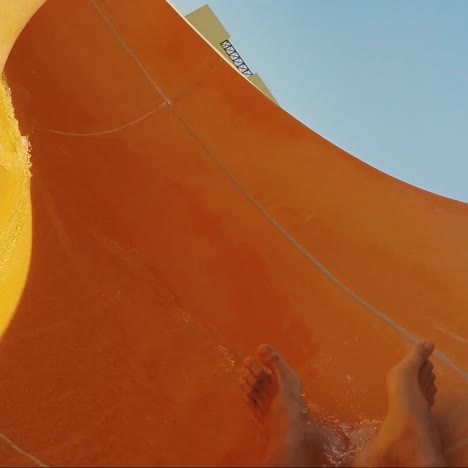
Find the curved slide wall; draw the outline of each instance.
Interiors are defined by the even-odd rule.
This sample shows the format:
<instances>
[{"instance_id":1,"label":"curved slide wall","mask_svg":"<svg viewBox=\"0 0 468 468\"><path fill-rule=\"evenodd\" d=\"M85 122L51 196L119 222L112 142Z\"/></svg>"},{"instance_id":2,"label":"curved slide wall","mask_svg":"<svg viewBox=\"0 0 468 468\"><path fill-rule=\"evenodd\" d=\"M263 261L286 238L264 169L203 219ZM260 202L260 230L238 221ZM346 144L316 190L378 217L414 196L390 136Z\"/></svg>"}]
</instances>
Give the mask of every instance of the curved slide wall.
<instances>
[{"instance_id":1,"label":"curved slide wall","mask_svg":"<svg viewBox=\"0 0 468 468\"><path fill-rule=\"evenodd\" d=\"M384 416L384 373L405 352L408 342L422 335L436 341L439 391L436 408L447 453L453 463L468 464L468 318L466 293L468 281L468 206L409 186L372 168L333 145L284 112L241 76L164 0L49 0L26 26L8 58L0 106L0 277L2 338L0 342L0 462L6 465L105 465L252 464L258 460L264 444L242 404L236 385L236 367L262 341L278 346L303 377L312 412L333 430L335 452L328 454L332 463L361 446ZM16 120L31 144L31 180L26 143L13 119L7 84L11 89Z\"/></svg>"}]
</instances>

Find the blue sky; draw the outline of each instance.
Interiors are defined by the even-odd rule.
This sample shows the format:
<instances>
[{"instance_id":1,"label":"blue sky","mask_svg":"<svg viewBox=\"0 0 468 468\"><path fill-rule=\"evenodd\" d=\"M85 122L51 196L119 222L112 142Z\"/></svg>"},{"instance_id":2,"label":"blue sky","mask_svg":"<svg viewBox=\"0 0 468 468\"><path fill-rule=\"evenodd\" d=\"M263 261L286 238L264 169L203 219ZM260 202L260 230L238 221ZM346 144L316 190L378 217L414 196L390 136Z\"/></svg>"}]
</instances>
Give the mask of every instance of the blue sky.
<instances>
[{"instance_id":1,"label":"blue sky","mask_svg":"<svg viewBox=\"0 0 468 468\"><path fill-rule=\"evenodd\" d=\"M468 0L352 0L170 0L184 15L208 3L231 35L231 40L250 68L260 74L283 108L323 136L367 163L407 182L442 195L468 202Z\"/></svg>"}]
</instances>

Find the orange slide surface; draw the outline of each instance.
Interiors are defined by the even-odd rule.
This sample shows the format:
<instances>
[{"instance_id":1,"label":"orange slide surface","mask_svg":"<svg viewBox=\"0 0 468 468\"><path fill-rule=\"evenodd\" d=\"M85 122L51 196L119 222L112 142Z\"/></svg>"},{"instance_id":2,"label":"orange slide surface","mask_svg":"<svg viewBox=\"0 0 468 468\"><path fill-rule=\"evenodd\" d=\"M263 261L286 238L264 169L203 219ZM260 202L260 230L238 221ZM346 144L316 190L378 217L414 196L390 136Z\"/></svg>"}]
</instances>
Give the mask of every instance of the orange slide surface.
<instances>
[{"instance_id":1,"label":"orange slide surface","mask_svg":"<svg viewBox=\"0 0 468 468\"><path fill-rule=\"evenodd\" d=\"M236 372L244 357L263 341L277 346L302 376L311 410L336 435L328 461L338 463L362 445L382 419L385 409L384 379L387 372L417 336L435 340L438 351L435 357L439 391L435 411L441 424L445 449L451 463L468 464L468 205L415 188L366 165L319 136L269 100L230 65L165 0L49 0L28 23L12 50L4 71L21 133L28 136L31 147L32 178L18 188L9 165L0 166L0 235L10 236L0 260L0 294L7 298L10 285L18 285L17 297L2 302L4 330L0 345L0 464L39 466L257 464L265 444L239 396ZM20 193L21 206L3 193ZM10 279L24 269L23 283Z\"/></svg>"}]
</instances>

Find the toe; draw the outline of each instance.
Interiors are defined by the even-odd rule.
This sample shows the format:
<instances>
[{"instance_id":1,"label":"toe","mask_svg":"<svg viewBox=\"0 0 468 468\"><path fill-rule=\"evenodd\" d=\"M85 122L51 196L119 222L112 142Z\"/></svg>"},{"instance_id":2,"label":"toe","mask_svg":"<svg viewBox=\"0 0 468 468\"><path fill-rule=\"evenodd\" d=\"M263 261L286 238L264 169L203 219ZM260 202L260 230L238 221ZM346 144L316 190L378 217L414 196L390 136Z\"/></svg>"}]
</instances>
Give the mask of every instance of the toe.
<instances>
[{"instance_id":1,"label":"toe","mask_svg":"<svg viewBox=\"0 0 468 468\"><path fill-rule=\"evenodd\" d=\"M255 388L253 388L243 377L239 377L239 385L242 392L245 396L251 399L256 401L257 395Z\"/></svg>"},{"instance_id":2,"label":"toe","mask_svg":"<svg viewBox=\"0 0 468 468\"><path fill-rule=\"evenodd\" d=\"M421 368L419 375L419 381L421 390L425 397L428 398L429 391L434 382L436 378L433 371L434 367L433 363L429 359L424 362Z\"/></svg>"},{"instance_id":3,"label":"toe","mask_svg":"<svg viewBox=\"0 0 468 468\"><path fill-rule=\"evenodd\" d=\"M425 381L425 385L429 390L431 386L432 386L436 379L436 377L434 373L432 372L426 376Z\"/></svg>"},{"instance_id":4,"label":"toe","mask_svg":"<svg viewBox=\"0 0 468 468\"><path fill-rule=\"evenodd\" d=\"M242 392L242 396L246 404L257 421L260 422L261 420L262 413L258 405L255 400L253 400L248 397L243 393Z\"/></svg>"},{"instance_id":5,"label":"toe","mask_svg":"<svg viewBox=\"0 0 468 468\"><path fill-rule=\"evenodd\" d=\"M423 381L425 380L427 375L428 375L433 371L434 367L433 363L428 359L429 360L426 360L421 368L420 373L420 375Z\"/></svg>"},{"instance_id":6,"label":"toe","mask_svg":"<svg viewBox=\"0 0 468 468\"><path fill-rule=\"evenodd\" d=\"M240 375L252 388L257 389L259 386L260 381L256 378L255 378L251 371L245 367L243 367L240 371Z\"/></svg>"},{"instance_id":7,"label":"toe","mask_svg":"<svg viewBox=\"0 0 468 468\"><path fill-rule=\"evenodd\" d=\"M431 373L426 379L426 380L421 388L423 394L427 400L430 400L431 394L435 391L436 391L435 383L434 383L436 379L435 375Z\"/></svg>"},{"instance_id":8,"label":"toe","mask_svg":"<svg viewBox=\"0 0 468 468\"><path fill-rule=\"evenodd\" d=\"M244 366L251 374L255 380L261 383L265 383L271 381L271 377L268 373L265 368L260 361L252 357L247 357L244 361Z\"/></svg>"},{"instance_id":9,"label":"toe","mask_svg":"<svg viewBox=\"0 0 468 468\"><path fill-rule=\"evenodd\" d=\"M421 367L429 357L432 353L434 349L434 345L431 341L427 340L426 341L422 341L414 345L402 362L402 365L408 368L413 370Z\"/></svg>"},{"instance_id":10,"label":"toe","mask_svg":"<svg viewBox=\"0 0 468 468\"><path fill-rule=\"evenodd\" d=\"M430 406L432 406L435 402L435 398L437 391L437 387L434 383L430 388L427 395L427 401L428 401Z\"/></svg>"},{"instance_id":11,"label":"toe","mask_svg":"<svg viewBox=\"0 0 468 468\"><path fill-rule=\"evenodd\" d=\"M256 352L257 356L264 366L268 368L280 378L280 380L288 379L292 374L293 372L285 361L278 352L268 345L260 345Z\"/></svg>"},{"instance_id":12,"label":"toe","mask_svg":"<svg viewBox=\"0 0 468 468\"><path fill-rule=\"evenodd\" d=\"M267 375L256 378L249 369L244 367L240 370L239 374L242 379L244 379L257 394L256 399L263 399L271 396L274 389L272 385L272 379L270 375L265 373Z\"/></svg>"}]
</instances>

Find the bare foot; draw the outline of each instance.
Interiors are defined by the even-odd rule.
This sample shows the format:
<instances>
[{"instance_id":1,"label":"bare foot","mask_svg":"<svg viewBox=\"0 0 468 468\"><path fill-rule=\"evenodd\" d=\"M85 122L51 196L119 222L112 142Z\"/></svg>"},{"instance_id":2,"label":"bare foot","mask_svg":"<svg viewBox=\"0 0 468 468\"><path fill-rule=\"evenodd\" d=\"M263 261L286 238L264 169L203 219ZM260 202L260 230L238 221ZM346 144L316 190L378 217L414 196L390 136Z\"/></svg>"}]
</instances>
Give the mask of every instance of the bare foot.
<instances>
[{"instance_id":1,"label":"bare foot","mask_svg":"<svg viewBox=\"0 0 468 468\"><path fill-rule=\"evenodd\" d=\"M256 352L256 357L249 357L244 360L244 365L240 371L240 385L243 397L253 416L264 430L268 440L268 449L266 464L272 466L315 466L321 462L321 435L318 426L309 416L302 392L302 385L299 378L277 351L266 345L261 345Z\"/></svg>"},{"instance_id":2,"label":"bare foot","mask_svg":"<svg viewBox=\"0 0 468 468\"><path fill-rule=\"evenodd\" d=\"M429 359L435 347L429 340L416 344L402 361L390 370L387 378L388 400L388 413L375 439L370 446L359 455L354 462L354 466L416 466L433 467L447 466L443 455L439 432L431 411L437 389L434 383L433 365Z\"/></svg>"}]
</instances>

